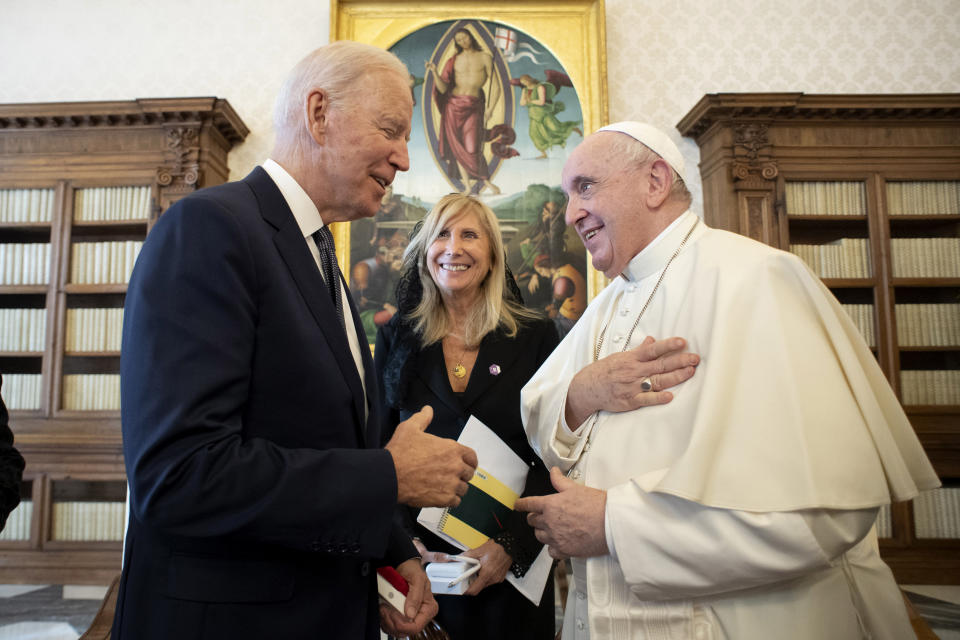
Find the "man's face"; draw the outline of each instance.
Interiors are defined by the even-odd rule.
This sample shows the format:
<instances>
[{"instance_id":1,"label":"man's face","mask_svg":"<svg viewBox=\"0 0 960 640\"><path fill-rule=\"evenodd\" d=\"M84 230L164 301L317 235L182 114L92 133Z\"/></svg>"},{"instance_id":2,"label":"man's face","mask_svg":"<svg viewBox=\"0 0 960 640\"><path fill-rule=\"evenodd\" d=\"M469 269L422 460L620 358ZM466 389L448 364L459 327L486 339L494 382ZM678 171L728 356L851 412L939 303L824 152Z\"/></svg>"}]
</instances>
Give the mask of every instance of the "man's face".
<instances>
[{"instance_id":1,"label":"man's face","mask_svg":"<svg viewBox=\"0 0 960 640\"><path fill-rule=\"evenodd\" d=\"M593 267L612 279L620 274L629 262L648 243L643 205L638 197L644 173L640 167L631 167L621 155L614 152L611 143L617 133L603 132L590 136L575 149L565 164L562 175L562 187L568 198L565 220L568 225L573 226L591 255Z\"/></svg>"},{"instance_id":2,"label":"man's face","mask_svg":"<svg viewBox=\"0 0 960 640\"><path fill-rule=\"evenodd\" d=\"M359 98L334 105L328 111L325 139L316 162L316 170L322 172L327 189L320 206L325 220L350 220L374 216L397 172L409 170L407 143L410 130L413 106L407 79L398 73L382 71L362 78Z\"/></svg>"},{"instance_id":3,"label":"man's face","mask_svg":"<svg viewBox=\"0 0 960 640\"><path fill-rule=\"evenodd\" d=\"M455 34L454 39L457 45L458 45L463 49L472 49L472 42L470 37L466 32L460 31Z\"/></svg>"}]
</instances>

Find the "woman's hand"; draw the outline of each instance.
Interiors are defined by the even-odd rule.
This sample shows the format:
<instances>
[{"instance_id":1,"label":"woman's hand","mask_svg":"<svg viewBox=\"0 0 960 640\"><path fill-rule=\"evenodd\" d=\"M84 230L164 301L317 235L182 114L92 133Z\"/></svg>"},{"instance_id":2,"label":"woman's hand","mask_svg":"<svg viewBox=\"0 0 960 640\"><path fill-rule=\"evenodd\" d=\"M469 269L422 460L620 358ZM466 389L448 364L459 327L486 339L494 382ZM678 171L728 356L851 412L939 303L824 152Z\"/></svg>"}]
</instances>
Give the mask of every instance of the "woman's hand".
<instances>
[{"instance_id":1,"label":"woman's hand","mask_svg":"<svg viewBox=\"0 0 960 640\"><path fill-rule=\"evenodd\" d=\"M464 595L476 595L486 587L503 581L513 562L512 558L501 545L489 538L484 544L479 547L463 552L461 555L479 559L481 567Z\"/></svg>"},{"instance_id":2,"label":"woman's hand","mask_svg":"<svg viewBox=\"0 0 960 640\"><path fill-rule=\"evenodd\" d=\"M421 564L424 565L431 562L449 562L449 555L442 552L429 551L419 538L413 538L413 541L416 548L421 557Z\"/></svg>"}]
</instances>

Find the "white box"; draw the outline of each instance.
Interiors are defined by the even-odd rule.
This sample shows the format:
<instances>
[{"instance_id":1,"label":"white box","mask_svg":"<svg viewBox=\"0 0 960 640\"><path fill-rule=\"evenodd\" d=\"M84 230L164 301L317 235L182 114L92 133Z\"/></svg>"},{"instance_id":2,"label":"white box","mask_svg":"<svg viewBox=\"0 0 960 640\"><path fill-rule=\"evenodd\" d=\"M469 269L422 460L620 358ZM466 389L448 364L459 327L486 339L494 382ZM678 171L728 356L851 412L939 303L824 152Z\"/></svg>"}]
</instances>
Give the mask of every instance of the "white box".
<instances>
[{"instance_id":1,"label":"white box","mask_svg":"<svg viewBox=\"0 0 960 640\"><path fill-rule=\"evenodd\" d=\"M448 586L450 582L454 581L462 574L470 569L472 565L464 561L453 561L451 562L435 562L427 564L425 570L431 585L431 589L434 594L453 595L461 595L467 590L475 577L475 573L452 587Z\"/></svg>"}]
</instances>

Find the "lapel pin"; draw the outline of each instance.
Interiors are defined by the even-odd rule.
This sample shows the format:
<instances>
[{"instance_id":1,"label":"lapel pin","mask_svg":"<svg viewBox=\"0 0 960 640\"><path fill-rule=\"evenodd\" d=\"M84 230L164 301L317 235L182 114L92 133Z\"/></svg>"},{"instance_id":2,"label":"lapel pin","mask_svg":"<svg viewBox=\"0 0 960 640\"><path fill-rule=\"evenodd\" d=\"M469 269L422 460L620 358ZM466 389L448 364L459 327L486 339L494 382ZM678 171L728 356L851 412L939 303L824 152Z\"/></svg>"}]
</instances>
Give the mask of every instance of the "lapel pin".
<instances>
[{"instance_id":1,"label":"lapel pin","mask_svg":"<svg viewBox=\"0 0 960 640\"><path fill-rule=\"evenodd\" d=\"M501 371L501 367L497 364L491 364L489 368L489 373L494 376L500 375Z\"/></svg>"}]
</instances>

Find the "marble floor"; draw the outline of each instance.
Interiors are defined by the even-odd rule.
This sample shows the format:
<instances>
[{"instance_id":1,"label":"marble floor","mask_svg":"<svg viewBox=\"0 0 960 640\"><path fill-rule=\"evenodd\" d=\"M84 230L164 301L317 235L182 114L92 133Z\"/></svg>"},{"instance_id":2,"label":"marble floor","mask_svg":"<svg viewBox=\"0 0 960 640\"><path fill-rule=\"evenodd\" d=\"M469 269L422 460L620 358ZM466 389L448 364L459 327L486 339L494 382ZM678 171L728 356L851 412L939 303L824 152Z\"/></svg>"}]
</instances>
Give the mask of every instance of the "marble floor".
<instances>
[{"instance_id":1,"label":"marble floor","mask_svg":"<svg viewBox=\"0 0 960 640\"><path fill-rule=\"evenodd\" d=\"M0 640L75 640L87 629L94 617L106 592L107 587L58 585L0 585Z\"/></svg>"},{"instance_id":2,"label":"marble floor","mask_svg":"<svg viewBox=\"0 0 960 640\"><path fill-rule=\"evenodd\" d=\"M76 640L86 629L92 620L105 593L106 587L47 585L0 585L0 640ZM941 640L960 640L960 586L906 585L904 589L917 610L930 625Z\"/></svg>"}]
</instances>

